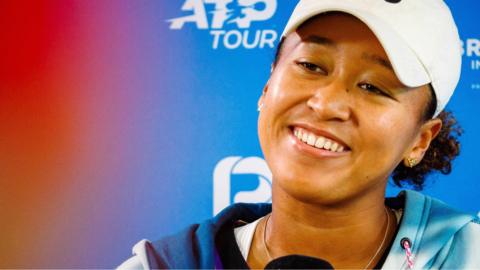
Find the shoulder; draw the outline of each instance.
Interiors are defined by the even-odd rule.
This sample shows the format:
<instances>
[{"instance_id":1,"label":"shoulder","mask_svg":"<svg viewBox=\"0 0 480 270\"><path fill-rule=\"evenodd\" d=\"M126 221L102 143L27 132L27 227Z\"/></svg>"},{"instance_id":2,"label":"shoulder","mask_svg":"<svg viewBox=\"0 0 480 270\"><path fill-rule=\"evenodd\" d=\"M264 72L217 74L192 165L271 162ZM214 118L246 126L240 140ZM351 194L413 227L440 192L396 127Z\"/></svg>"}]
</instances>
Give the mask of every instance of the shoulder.
<instances>
[{"instance_id":1,"label":"shoulder","mask_svg":"<svg viewBox=\"0 0 480 270\"><path fill-rule=\"evenodd\" d=\"M478 248L480 248L480 219L478 216L473 219L465 226L459 231L457 237L461 237L470 239L475 241L477 245Z\"/></svg>"},{"instance_id":2,"label":"shoulder","mask_svg":"<svg viewBox=\"0 0 480 270\"><path fill-rule=\"evenodd\" d=\"M147 259L148 253L146 249L149 244L149 240L143 239L133 246L132 251L133 256L124 262L115 269L119 269L122 270L143 269L151 269L148 258Z\"/></svg>"},{"instance_id":3,"label":"shoulder","mask_svg":"<svg viewBox=\"0 0 480 270\"><path fill-rule=\"evenodd\" d=\"M480 256L478 255L478 251L480 248L480 220L477 216L477 218L473 220L467 224L452 237L450 241L452 243L448 249L447 255L445 261L442 266L442 268L449 269L449 268L464 269L480 269Z\"/></svg>"},{"instance_id":4,"label":"shoulder","mask_svg":"<svg viewBox=\"0 0 480 270\"><path fill-rule=\"evenodd\" d=\"M480 218L478 217L477 217L473 219L454 235L454 246L464 246L471 249L476 248L476 252L478 253L478 249L480 249ZM480 261L480 256L479 259Z\"/></svg>"},{"instance_id":5,"label":"shoulder","mask_svg":"<svg viewBox=\"0 0 480 270\"><path fill-rule=\"evenodd\" d=\"M465 231L469 231L473 229L472 233L478 233L478 228L480 225L480 218L473 214L464 212L449 205L438 199L412 191L407 192L406 210L414 213L410 213L409 217L416 216L417 218L414 223L421 229L426 230L422 232L428 234L424 237L431 237L437 239L443 235L448 235L448 238L459 234ZM407 225L413 225L411 222Z\"/></svg>"},{"instance_id":6,"label":"shoulder","mask_svg":"<svg viewBox=\"0 0 480 270\"><path fill-rule=\"evenodd\" d=\"M480 268L480 256L478 256L478 249L480 249L480 220L478 216L458 210L437 199L414 192L410 191L406 193L406 208L408 220L405 225L410 229L415 228L414 232L411 236L411 240L417 240L418 249L417 260L421 261L420 265L431 266L435 268L455 269Z\"/></svg>"},{"instance_id":7,"label":"shoulder","mask_svg":"<svg viewBox=\"0 0 480 270\"><path fill-rule=\"evenodd\" d=\"M215 264L215 237L222 227L232 224L238 220L242 220L248 223L255 220L271 211L271 204L242 204L229 206L214 217L198 224L193 224L173 235L167 236L153 242L147 240L143 240L136 244L133 249L133 257L123 263L118 269L141 269L164 268L180 268L184 269L205 268L214 268Z\"/></svg>"},{"instance_id":8,"label":"shoulder","mask_svg":"<svg viewBox=\"0 0 480 270\"><path fill-rule=\"evenodd\" d=\"M117 267L117 269L147 269L170 268L197 268L197 261L195 249L196 249L196 232L200 224L193 224L175 234L164 237L152 242L146 239L144 239L135 244L132 250L132 257L127 260ZM181 258L178 254L182 254Z\"/></svg>"},{"instance_id":9,"label":"shoulder","mask_svg":"<svg viewBox=\"0 0 480 270\"><path fill-rule=\"evenodd\" d=\"M399 197L405 197L405 210L410 212L420 218L419 220L428 224L449 223L447 227L453 227L449 225L453 225L458 228L463 226L472 221L473 222L478 221L479 217L469 213L462 211L451 206L436 198L431 197L412 190L405 190L400 193Z\"/></svg>"}]
</instances>

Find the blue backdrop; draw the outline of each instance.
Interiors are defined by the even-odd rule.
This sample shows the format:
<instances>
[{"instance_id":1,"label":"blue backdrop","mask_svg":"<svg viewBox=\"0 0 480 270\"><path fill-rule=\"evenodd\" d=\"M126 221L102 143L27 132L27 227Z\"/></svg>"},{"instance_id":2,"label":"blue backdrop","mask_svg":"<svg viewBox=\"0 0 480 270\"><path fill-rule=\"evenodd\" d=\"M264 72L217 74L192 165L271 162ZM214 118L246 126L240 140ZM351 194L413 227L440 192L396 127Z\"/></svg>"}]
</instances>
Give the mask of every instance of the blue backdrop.
<instances>
[{"instance_id":1,"label":"blue backdrop","mask_svg":"<svg viewBox=\"0 0 480 270\"><path fill-rule=\"evenodd\" d=\"M257 137L257 100L268 78L276 44L297 0L208 0L142 1L114 0L94 1L66 0L61 1L32 1L32 5L17 1L0 3L1 22L7 22L7 39L13 50L0 50L10 61L0 74L18 68L20 76L17 82L10 76L0 77L0 121L9 125L0 125L0 154L1 206L3 239L0 244L0 267L55 268L111 268L131 256L131 247L142 238L154 240L190 224L210 217L222 208L236 201L270 201L271 176L263 160ZM461 139L462 149L450 175L432 175L424 191L462 210L477 213L480 209L479 168L478 162L480 127L477 117L480 113L480 2L476 0L448 0L459 27L464 46L462 79L447 109L453 111L465 131ZM389 186L387 195L396 195L399 189ZM33 49L29 55L22 54L24 48ZM23 42L10 43L12 36Z\"/></svg>"}]
</instances>

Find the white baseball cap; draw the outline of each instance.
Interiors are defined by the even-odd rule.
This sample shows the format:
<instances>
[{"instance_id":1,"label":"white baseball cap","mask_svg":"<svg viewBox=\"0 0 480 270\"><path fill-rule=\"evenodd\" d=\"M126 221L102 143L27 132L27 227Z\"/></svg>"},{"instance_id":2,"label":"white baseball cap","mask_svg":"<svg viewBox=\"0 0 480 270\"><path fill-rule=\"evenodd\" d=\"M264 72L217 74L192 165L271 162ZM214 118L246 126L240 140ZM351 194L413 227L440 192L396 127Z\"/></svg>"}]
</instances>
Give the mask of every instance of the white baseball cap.
<instances>
[{"instance_id":1,"label":"white baseball cap","mask_svg":"<svg viewBox=\"0 0 480 270\"><path fill-rule=\"evenodd\" d=\"M303 23L312 17L325 12L336 11L347 13L356 17L367 25L377 37L387 54L397 76L404 85L411 87L416 87L428 84L432 84L437 100L437 106L434 117L438 115L444 108L452 95L458 83L460 77L462 56L460 40L457 27L455 23L450 10L443 0L300 0L292 14L282 35L284 37L295 30Z\"/></svg>"}]
</instances>

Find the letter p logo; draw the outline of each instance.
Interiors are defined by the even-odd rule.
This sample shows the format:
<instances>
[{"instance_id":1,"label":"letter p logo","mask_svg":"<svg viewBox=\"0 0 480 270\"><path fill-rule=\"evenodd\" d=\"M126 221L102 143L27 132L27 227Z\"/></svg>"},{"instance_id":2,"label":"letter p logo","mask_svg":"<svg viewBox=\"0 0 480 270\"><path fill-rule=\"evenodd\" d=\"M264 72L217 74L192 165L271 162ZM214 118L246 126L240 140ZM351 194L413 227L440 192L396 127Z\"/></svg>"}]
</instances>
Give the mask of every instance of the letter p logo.
<instances>
[{"instance_id":1,"label":"letter p logo","mask_svg":"<svg viewBox=\"0 0 480 270\"><path fill-rule=\"evenodd\" d=\"M271 202L271 183L272 175L266 163L262 158L256 157L248 157L244 158L236 156L222 159L215 167L213 177L213 214L216 215L223 209L233 203L242 202Z\"/></svg>"}]
</instances>

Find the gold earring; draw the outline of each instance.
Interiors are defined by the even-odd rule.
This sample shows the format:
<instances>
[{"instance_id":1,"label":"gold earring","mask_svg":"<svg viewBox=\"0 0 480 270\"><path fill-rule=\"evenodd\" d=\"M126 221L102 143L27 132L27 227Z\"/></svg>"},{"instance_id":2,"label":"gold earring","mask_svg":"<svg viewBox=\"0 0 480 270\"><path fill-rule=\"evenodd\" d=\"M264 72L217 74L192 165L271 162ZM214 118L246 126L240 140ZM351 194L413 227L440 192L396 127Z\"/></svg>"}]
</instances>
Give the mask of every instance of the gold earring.
<instances>
[{"instance_id":1,"label":"gold earring","mask_svg":"<svg viewBox=\"0 0 480 270\"><path fill-rule=\"evenodd\" d=\"M413 158L407 158L407 161L408 167L413 168L416 164L417 166L417 159Z\"/></svg>"}]
</instances>

